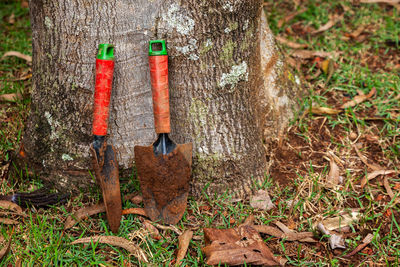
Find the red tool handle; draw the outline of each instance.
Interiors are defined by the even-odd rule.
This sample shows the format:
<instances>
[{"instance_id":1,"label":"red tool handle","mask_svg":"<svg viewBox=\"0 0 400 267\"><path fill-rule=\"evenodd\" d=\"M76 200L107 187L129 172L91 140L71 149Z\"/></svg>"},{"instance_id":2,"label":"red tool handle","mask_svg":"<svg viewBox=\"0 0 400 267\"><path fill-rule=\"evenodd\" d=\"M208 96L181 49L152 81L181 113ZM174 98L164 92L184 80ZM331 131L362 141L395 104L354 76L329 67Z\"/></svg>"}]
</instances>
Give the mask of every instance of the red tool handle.
<instances>
[{"instance_id":1,"label":"red tool handle","mask_svg":"<svg viewBox=\"0 0 400 267\"><path fill-rule=\"evenodd\" d=\"M113 74L114 68L114 60L108 60L96 59L96 78L94 100L94 105L93 128L93 135L98 135L103 136L107 135L107 131L109 115L110 96L111 96Z\"/></svg>"},{"instance_id":2,"label":"red tool handle","mask_svg":"<svg viewBox=\"0 0 400 267\"><path fill-rule=\"evenodd\" d=\"M170 116L169 99L168 76L168 55L157 55L155 56L149 56L150 71L151 77L152 94L153 100L153 107L155 126L156 133L170 133Z\"/></svg>"}]
</instances>

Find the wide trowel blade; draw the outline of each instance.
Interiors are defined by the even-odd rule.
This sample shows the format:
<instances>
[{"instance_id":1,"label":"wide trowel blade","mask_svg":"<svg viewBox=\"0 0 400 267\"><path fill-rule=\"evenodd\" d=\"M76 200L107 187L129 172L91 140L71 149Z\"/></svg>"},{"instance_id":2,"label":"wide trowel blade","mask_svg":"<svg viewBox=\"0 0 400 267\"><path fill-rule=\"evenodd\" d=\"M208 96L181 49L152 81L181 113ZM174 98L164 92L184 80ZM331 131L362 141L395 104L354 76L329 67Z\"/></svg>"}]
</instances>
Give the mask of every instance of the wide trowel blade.
<instances>
[{"instance_id":1,"label":"wide trowel blade","mask_svg":"<svg viewBox=\"0 0 400 267\"><path fill-rule=\"evenodd\" d=\"M115 150L112 145L107 145L104 152L104 162L102 166L99 166L96 158L95 159L94 167L97 181L100 181L100 186L102 190L103 199L106 209L106 214L107 218L111 231L115 233L118 232L122 215L122 207L120 190L119 175L117 158ZM96 157L95 153L93 148L91 148L93 157ZM97 162L97 168L95 167Z\"/></svg>"},{"instance_id":2,"label":"wide trowel blade","mask_svg":"<svg viewBox=\"0 0 400 267\"><path fill-rule=\"evenodd\" d=\"M187 199L189 191L189 185L191 173L192 155L192 143L186 144L178 144L174 150L167 155L160 155L156 156L153 151L153 146L136 146L134 149L136 165L143 198L144 205L146 213L152 221L160 221L166 224L176 224L182 217L187 205Z\"/></svg>"}]
</instances>

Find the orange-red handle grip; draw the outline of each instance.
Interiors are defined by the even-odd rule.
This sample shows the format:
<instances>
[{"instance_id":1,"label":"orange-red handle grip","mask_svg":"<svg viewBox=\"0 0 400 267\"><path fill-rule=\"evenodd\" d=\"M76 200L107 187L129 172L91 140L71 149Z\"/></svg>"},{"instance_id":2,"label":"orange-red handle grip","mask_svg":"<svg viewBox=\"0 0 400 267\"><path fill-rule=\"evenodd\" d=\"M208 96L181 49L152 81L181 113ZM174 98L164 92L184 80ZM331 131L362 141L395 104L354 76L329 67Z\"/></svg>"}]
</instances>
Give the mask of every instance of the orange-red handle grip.
<instances>
[{"instance_id":1,"label":"orange-red handle grip","mask_svg":"<svg viewBox=\"0 0 400 267\"><path fill-rule=\"evenodd\" d=\"M112 83L114 67L114 60L108 60L96 59L96 78L94 100L94 106L93 127L92 131L93 135L98 135L103 136L107 135L108 122L109 116L109 109L112 86Z\"/></svg>"},{"instance_id":2,"label":"orange-red handle grip","mask_svg":"<svg viewBox=\"0 0 400 267\"><path fill-rule=\"evenodd\" d=\"M150 71L152 91L153 103L153 107L155 126L156 133L170 133L170 115L169 98L168 75L168 55L158 55L156 56L149 56Z\"/></svg>"}]
</instances>

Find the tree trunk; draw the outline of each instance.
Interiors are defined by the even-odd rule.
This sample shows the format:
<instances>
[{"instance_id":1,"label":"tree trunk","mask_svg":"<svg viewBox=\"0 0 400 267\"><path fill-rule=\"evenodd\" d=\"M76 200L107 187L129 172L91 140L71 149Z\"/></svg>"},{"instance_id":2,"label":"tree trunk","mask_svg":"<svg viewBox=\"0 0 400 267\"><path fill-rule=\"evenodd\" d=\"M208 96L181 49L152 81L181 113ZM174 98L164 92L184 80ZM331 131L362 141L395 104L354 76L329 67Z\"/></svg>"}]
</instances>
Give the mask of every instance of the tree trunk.
<instances>
[{"instance_id":1,"label":"tree trunk","mask_svg":"<svg viewBox=\"0 0 400 267\"><path fill-rule=\"evenodd\" d=\"M84 188L94 181L89 176L89 145L92 141L91 134L95 62L98 43L111 43L115 45L115 64L109 134L109 141L117 148L120 167L126 170L134 165L134 145L150 145L156 138L154 131L148 61L148 41L154 39L166 39L169 53L169 67L172 138L178 143L193 142L193 173L192 194L199 197L204 189L208 193L221 193L227 190L241 195L249 193L255 180L263 180L267 166L263 138L273 136L285 127L291 115L290 108L300 92L287 82L291 74L286 70L277 50L263 13L261 0L215 0L211 1L189 0L138 0L134 1L56 0L30 0L30 7L33 36L33 85L31 111L23 141L28 160L43 179L71 189Z\"/></svg>"}]
</instances>

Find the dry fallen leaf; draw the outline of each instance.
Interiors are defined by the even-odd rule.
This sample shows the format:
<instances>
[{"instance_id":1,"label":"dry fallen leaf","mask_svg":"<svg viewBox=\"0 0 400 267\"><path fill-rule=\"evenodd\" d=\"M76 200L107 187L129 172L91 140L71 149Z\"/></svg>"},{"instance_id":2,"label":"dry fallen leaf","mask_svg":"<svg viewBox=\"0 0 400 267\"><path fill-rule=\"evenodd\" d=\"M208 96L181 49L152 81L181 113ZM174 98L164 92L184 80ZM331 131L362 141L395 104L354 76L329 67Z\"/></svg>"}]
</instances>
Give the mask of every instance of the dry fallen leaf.
<instances>
[{"instance_id":1,"label":"dry fallen leaf","mask_svg":"<svg viewBox=\"0 0 400 267\"><path fill-rule=\"evenodd\" d=\"M306 9L308 8L304 7L298 11L296 11L292 13L289 14L283 18L279 20L277 24L278 28L281 28L283 25L284 24L288 22L298 15L303 13L308 10Z\"/></svg>"},{"instance_id":2,"label":"dry fallen leaf","mask_svg":"<svg viewBox=\"0 0 400 267\"><path fill-rule=\"evenodd\" d=\"M13 229L10 235L9 241L7 243L0 251L0 262L2 262L9 252L11 247L12 237L13 237L14 229Z\"/></svg>"},{"instance_id":3,"label":"dry fallen leaf","mask_svg":"<svg viewBox=\"0 0 400 267\"><path fill-rule=\"evenodd\" d=\"M358 220L360 215L359 211L355 210L349 213L347 212L344 212L338 216L332 218L328 218L321 221L320 224L323 224L324 228L328 230L329 231L333 231L348 226L352 223Z\"/></svg>"},{"instance_id":4,"label":"dry fallen leaf","mask_svg":"<svg viewBox=\"0 0 400 267\"><path fill-rule=\"evenodd\" d=\"M189 246L190 240L192 239L193 235L193 231L187 230L185 230L183 234L179 236L178 241L179 239L179 249L177 255L176 261L176 265L180 265L181 260L183 260L186 254L187 250Z\"/></svg>"},{"instance_id":5,"label":"dry fallen leaf","mask_svg":"<svg viewBox=\"0 0 400 267\"><path fill-rule=\"evenodd\" d=\"M339 173L339 168L335 162L334 159L330 158L330 170L327 176L327 186L333 188L337 186L340 182Z\"/></svg>"},{"instance_id":6,"label":"dry fallen leaf","mask_svg":"<svg viewBox=\"0 0 400 267\"><path fill-rule=\"evenodd\" d=\"M280 239L284 239L288 241L311 242L309 243L319 242L312 237L314 236L312 232L303 232L297 233L299 232L293 232L285 233L275 227L263 225L253 225L252 227L257 231L261 233L267 234Z\"/></svg>"},{"instance_id":7,"label":"dry fallen leaf","mask_svg":"<svg viewBox=\"0 0 400 267\"><path fill-rule=\"evenodd\" d=\"M306 48L309 46L306 44L301 44L294 42L291 41L281 36L276 36L276 40L280 43L285 45L291 48L296 49Z\"/></svg>"},{"instance_id":8,"label":"dry fallen leaf","mask_svg":"<svg viewBox=\"0 0 400 267\"><path fill-rule=\"evenodd\" d=\"M338 114L342 112L342 110L334 109L326 107L312 107L311 109L311 113L319 115L334 115ZM308 110L307 111L308 113Z\"/></svg>"},{"instance_id":9,"label":"dry fallen leaf","mask_svg":"<svg viewBox=\"0 0 400 267\"><path fill-rule=\"evenodd\" d=\"M15 22L15 15L13 12L8 18L8 23L10 24L14 24Z\"/></svg>"},{"instance_id":10,"label":"dry fallen leaf","mask_svg":"<svg viewBox=\"0 0 400 267\"><path fill-rule=\"evenodd\" d=\"M362 33L367 29L367 25L360 25L357 29L350 33L349 32L349 36L353 39L355 39Z\"/></svg>"},{"instance_id":11,"label":"dry fallen leaf","mask_svg":"<svg viewBox=\"0 0 400 267\"><path fill-rule=\"evenodd\" d=\"M131 202L135 204L139 204L143 202L143 198L142 195L136 195L131 198L130 199Z\"/></svg>"},{"instance_id":12,"label":"dry fallen leaf","mask_svg":"<svg viewBox=\"0 0 400 267\"><path fill-rule=\"evenodd\" d=\"M379 170L383 170L382 169L380 166L373 164L369 164L366 158L360 151L357 146L358 146L358 144L354 144L353 147L355 150L358 156L363 163L370 168L375 171Z\"/></svg>"},{"instance_id":13,"label":"dry fallen leaf","mask_svg":"<svg viewBox=\"0 0 400 267\"><path fill-rule=\"evenodd\" d=\"M384 186L387 192L391 199L392 199L396 196L395 195L392 190L389 183L388 179L385 175L384 180Z\"/></svg>"},{"instance_id":14,"label":"dry fallen leaf","mask_svg":"<svg viewBox=\"0 0 400 267\"><path fill-rule=\"evenodd\" d=\"M400 0L360 0L360 3L383 3L391 5L398 9L400 9Z\"/></svg>"},{"instance_id":15,"label":"dry fallen leaf","mask_svg":"<svg viewBox=\"0 0 400 267\"><path fill-rule=\"evenodd\" d=\"M338 235L334 233L329 232L324 226L321 222L317 226L318 229L325 235L329 235L329 238L328 238L330 246L332 250L337 248L341 248L345 249L345 241L341 235Z\"/></svg>"},{"instance_id":16,"label":"dry fallen leaf","mask_svg":"<svg viewBox=\"0 0 400 267\"><path fill-rule=\"evenodd\" d=\"M290 241L310 242L317 242L317 240L313 239L313 235L314 236L312 232L297 232L289 228L285 225L279 221L275 221L274 223L282 230L284 234L282 238L285 238Z\"/></svg>"},{"instance_id":17,"label":"dry fallen leaf","mask_svg":"<svg viewBox=\"0 0 400 267\"><path fill-rule=\"evenodd\" d=\"M122 215L133 214L135 214L147 217L145 210L142 208L130 208L122 210Z\"/></svg>"},{"instance_id":18,"label":"dry fallen leaf","mask_svg":"<svg viewBox=\"0 0 400 267\"><path fill-rule=\"evenodd\" d=\"M22 99L22 94L18 93L11 93L9 94L4 94L0 95L0 101L16 102L17 101Z\"/></svg>"},{"instance_id":19,"label":"dry fallen leaf","mask_svg":"<svg viewBox=\"0 0 400 267\"><path fill-rule=\"evenodd\" d=\"M22 213L22 208L18 205L12 202L4 200L0 200L0 208L6 209L8 210L12 210L17 212Z\"/></svg>"},{"instance_id":20,"label":"dry fallen leaf","mask_svg":"<svg viewBox=\"0 0 400 267\"><path fill-rule=\"evenodd\" d=\"M258 190L250 199L250 206L257 209L264 210L269 210L275 207L275 206L272 202L268 193L266 190Z\"/></svg>"},{"instance_id":21,"label":"dry fallen leaf","mask_svg":"<svg viewBox=\"0 0 400 267\"><path fill-rule=\"evenodd\" d=\"M368 173L367 176L362 179L360 184L362 189L366 184L368 180L369 181L375 178L380 175L387 175L395 173L397 173L397 171L395 170L377 170L370 173Z\"/></svg>"},{"instance_id":22,"label":"dry fallen leaf","mask_svg":"<svg viewBox=\"0 0 400 267\"><path fill-rule=\"evenodd\" d=\"M6 218L0 218L0 223L10 225L18 224L19 223L18 221Z\"/></svg>"},{"instance_id":23,"label":"dry fallen leaf","mask_svg":"<svg viewBox=\"0 0 400 267\"><path fill-rule=\"evenodd\" d=\"M161 238L160 234L157 228L148 220L144 220L143 225L145 229L147 229L150 234L150 235L153 239L160 240Z\"/></svg>"},{"instance_id":24,"label":"dry fallen leaf","mask_svg":"<svg viewBox=\"0 0 400 267\"><path fill-rule=\"evenodd\" d=\"M9 51L7 52L3 55L1 59L3 60L5 58L10 56L14 56L22 59L28 62L29 63L33 62L32 61L32 57L28 55L23 54L17 51Z\"/></svg>"},{"instance_id":25,"label":"dry fallen leaf","mask_svg":"<svg viewBox=\"0 0 400 267\"><path fill-rule=\"evenodd\" d=\"M372 88L370 92L366 95L362 93L356 96L351 100L343 104L340 108L344 109L349 107L353 107L362 102L373 96L376 92L376 89L374 88Z\"/></svg>"},{"instance_id":26,"label":"dry fallen leaf","mask_svg":"<svg viewBox=\"0 0 400 267\"><path fill-rule=\"evenodd\" d=\"M320 27L320 28L316 30L311 32L311 34L315 34L323 32L331 28L332 27L338 22L343 19L343 15L344 14L340 15L334 14L336 15L331 16L330 20L324 25Z\"/></svg>"},{"instance_id":27,"label":"dry fallen leaf","mask_svg":"<svg viewBox=\"0 0 400 267\"><path fill-rule=\"evenodd\" d=\"M225 264L230 266L235 265L247 264L269 266L274 266L281 265L282 263L279 258L275 257L268 247L266 245L256 230L247 224L236 228L222 229L204 228L205 247L201 248L206 257L206 264L212 265L216 265L218 264L223 265Z\"/></svg>"},{"instance_id":28,"label":"dry fallen leaf","mask_svg":"<svg viewBox=\"0 0 400 267\"><path fill-rule=\"evenodd\" d=\"M354 255L365 248L366 246L372 242L374 235L370 233L362 240L363 243L357 246L353 251L346 255L343 256L345 257L350 257Z\"/></svg>"},{"instance_id":29,"label":"dry fallen leaf","mask_svg":"<svg viewBox=\"0 0 400 267\"><path fill-rule=\"evenodd\" d=\"M144 252L141 248L136 245L128 240L124 238L116 236L93 236L91 237L87 237L78 239L69 244L72 244L70 245L85 243L102 243L123 248L124 249L136 256L140 261L144 262L148 262Z\"/></svg>"},{"instance_id":30,"label":"dry fallen leaf","mask_svg":"<svg viewBox=\"0 0 400 267\"><path fill-rule=\"evenodd\" d=\"M290 56L304 59L308 59L316 57L327 58L331 58L335 57L340 53L336 52L330 52L320 51L302 50L294 50L290 55Z\"/></svg>"},{"instance_id":31,"label":"dry fallen leaf","mask_svg":"<svg viewBox=\"0 0 400 267\"><path fill-rule=\"evenodd\" d=\"M64 229L68 229L72 227L78 222L83 219L87 218L93 215L100 213L107 211L106 210L104 203L99 203L101 204L97 204L82 208L77 211L72 215L67 218L64 227Z\"/></svg>"}]
</instances>

